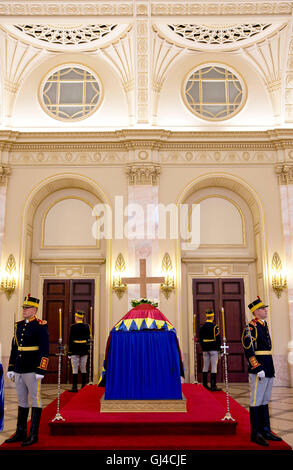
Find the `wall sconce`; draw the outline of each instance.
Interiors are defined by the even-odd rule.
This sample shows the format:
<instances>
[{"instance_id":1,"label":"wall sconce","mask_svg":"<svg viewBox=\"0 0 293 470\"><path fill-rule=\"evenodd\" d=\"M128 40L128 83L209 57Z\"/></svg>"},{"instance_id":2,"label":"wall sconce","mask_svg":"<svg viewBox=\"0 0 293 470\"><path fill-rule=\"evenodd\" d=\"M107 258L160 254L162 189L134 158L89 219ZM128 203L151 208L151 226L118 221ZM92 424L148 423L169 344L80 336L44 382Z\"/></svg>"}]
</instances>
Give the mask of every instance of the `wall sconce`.
<instances>
[{"instance_id":1,"label":"wall sconce","mask_svg":"<svg viewBox=\"0 0 293 470\"><path fill-rule=\"evenodd\" d=\"M161 289L166 298L167 299L168 299L171 293L175 288L175 284L173 271L171 258L170 257L168 253L165 253L165 254L162 261L162 271L164 275L165 279L164 283L160 286Z\"/></svg>"},{"instance_id":2,"label":"wall sconce","mask_svg":"<svg viewBox=\"0 0 293 470\"><path fill-rule=\"evenodd\" d=\"M9 300L15 289L17 284L16 265L15 259L13 255L11 253L8 258L7 263L5 269L2 269L0 275L0 289L5 292L7 299Z\"/></svg>"},{"instance_id":3,"label":"wall sconce","mask_svg":"<svg viewBox=\"0 0 293 470\"><path fill-rule=\"evenodd\" d=\"M122 298L123 295L127 288L127 285L122 283L121 276L122 272L124 272L126 268L126 266L125 261L123 256L120 252L116 260L115 269L113 276L113 284L112 286L114 291L119 299Z\"/></svg>"},{"instance_id":4,"label":"wall sconce","mask_svg":"<svg viewBox=\"0 0 293 470\"><path fill-rule=\"evenodd\" d=\"M272 259L272 287L277 297L280 298L281 295L283 290L287 287L287 279L282 267L282 263L279 254L275 252Z\"/></svg>"}]
</instances>

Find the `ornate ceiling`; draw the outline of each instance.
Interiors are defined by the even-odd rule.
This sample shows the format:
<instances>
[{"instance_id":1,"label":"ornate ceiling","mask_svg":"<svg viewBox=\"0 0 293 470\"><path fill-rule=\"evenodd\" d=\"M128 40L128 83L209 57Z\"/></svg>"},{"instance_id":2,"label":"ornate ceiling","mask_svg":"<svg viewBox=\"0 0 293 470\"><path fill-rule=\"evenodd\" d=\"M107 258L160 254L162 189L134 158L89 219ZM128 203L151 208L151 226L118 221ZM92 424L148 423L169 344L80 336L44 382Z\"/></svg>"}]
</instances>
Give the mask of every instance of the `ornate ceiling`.
<instances>
[{"instance_id":1,"label":"ornate ceiling","mask_svg":"<svg viewBox=\"0 0 293 470\"><path fill-rule=\"evenodd\" d=\"M79 52L98 56L109 63L118 75L126 95L128 105L129 124L156 124L160 93L172 66L180 59L191 54L217 52L230 54L232 66L236 56L251 64L263 82L271 100L274 116L293 123L293 40L291 46L293 2L232 1L224 0L220 2L172 0L146 0L128 1L113 0L96 2L75 0L54 2L50 0L41 2L20 0L16 2L0 1L0 53L2 80L6 94L2 109L8 124L12 118L17 94L30 72L55 54Z\"/></svg>"},{"instance_id":2,"label":"ornate ceiling","mask_svg":"<svg viewBox=\"0 0 293 470\"><path fill-rule=\"evenodd\" d=\"M282 27L281 23L265 23L221 24L216 25L202 24L187 24L189 23L175 24L153 23L153 29L160 32L160 35L179 45L200 50L224 50L233 49L257 42L272 34L275 31ZM101 47L106 43L113 42L124 33L125 29L133 26L133 21L127 24L32 24L23 24L3 25L1 28L6 30L16 37L22 40L47 49L62 50L89 50Z\"/></svg>"}]
</instances>

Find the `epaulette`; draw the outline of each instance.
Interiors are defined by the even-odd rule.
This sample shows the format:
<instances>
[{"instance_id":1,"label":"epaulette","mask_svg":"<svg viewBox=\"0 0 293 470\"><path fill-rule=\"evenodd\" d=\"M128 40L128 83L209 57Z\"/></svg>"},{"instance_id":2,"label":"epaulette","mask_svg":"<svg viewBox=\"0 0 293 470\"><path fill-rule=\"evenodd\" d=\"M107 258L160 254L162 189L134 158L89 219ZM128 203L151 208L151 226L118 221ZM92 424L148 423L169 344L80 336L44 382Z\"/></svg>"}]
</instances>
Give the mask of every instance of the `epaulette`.
<instances>
[{"instance_id":1,"label":"epaulette","mask_svg":"<svg viewBox=\"0 0 293 470\"><path fill-rule=\"evenodd\" d=\"M46 325L47 323L47 321L46 320L42 320L38 318L37 320L40 325Z\"/></svg>"},{"instance_id":2,"label":"epaulette","mask_svg":"<svg viewBox=\"0 0 293 470\"><path fill-rule=\"evenodd\" d=\"M258 335L257 324L257 320L254 319L248 323L246 330L248 327L250 331L250 336L251 336L253 341L255 341ZM254 336L252 336L252 333L254 333ZM245 335L248 336L249 336L249 334Z\"/></svg>"}]
</instances>

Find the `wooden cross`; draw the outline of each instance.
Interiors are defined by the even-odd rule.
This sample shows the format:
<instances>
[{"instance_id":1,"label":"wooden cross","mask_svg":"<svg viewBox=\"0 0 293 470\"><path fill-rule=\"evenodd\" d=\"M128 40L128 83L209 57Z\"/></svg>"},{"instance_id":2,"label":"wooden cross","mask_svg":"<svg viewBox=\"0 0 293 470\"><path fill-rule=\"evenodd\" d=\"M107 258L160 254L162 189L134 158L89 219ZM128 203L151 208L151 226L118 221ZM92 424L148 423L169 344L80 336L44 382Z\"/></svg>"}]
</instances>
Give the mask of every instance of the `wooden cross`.
<instances>
[{"instance_id":1,"label":"wooden cross","mask_svg":"<svg viewBox=\"0 0 293 470\"><path fill-rule=\"evenodd\" d=\"M132 278L124 277L121 279L122 283L129 284L139 284L140 286L140 298L145 298L147 297L146 288L147 284L156 283L164 283L166 278L162 277L147 277L146 274L146 259L140 259L140 277L134 277Z\"/></svg>"}]
</instances>

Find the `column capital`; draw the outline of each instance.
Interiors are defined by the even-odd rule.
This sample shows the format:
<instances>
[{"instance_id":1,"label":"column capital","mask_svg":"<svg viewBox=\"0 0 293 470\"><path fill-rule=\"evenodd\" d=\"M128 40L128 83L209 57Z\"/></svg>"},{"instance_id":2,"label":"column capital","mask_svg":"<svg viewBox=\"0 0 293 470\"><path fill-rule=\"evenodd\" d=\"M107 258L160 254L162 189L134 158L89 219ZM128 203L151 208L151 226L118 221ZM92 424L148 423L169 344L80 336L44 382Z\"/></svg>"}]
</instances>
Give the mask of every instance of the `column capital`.
<instances>
[{"instance_id":1,"label":"column capital","mask_svg":"<svg viewBox=\"0 0 293 470\"><path fill-rule=\"evenodd\" d=\"M11 173L11 171L10 167L8 167L0 165L0 186L6 186L8 181L8 178Z\"/></svg>"},{"instance_id":2,"label":"column capital","mask_svg":"<svg viewBox=\"0 0 293 470\"><path fill-rule=\"evenodd\" d=\"M128 178L128 185L158 185L161 168L159 164L132 164L126 166L126 174Z\"/></svg>"},{"instance_id":3,"label":"column capital","mask_svg":"<svg viewBox=\"0 0 293 470\"><path fill-rule=\"evenodd\" d=\"M275 166L275 171L278 176L279 182L280 186L281 185L293 184L293 164L279 164Z\"/></svg>"}]
</instances>

